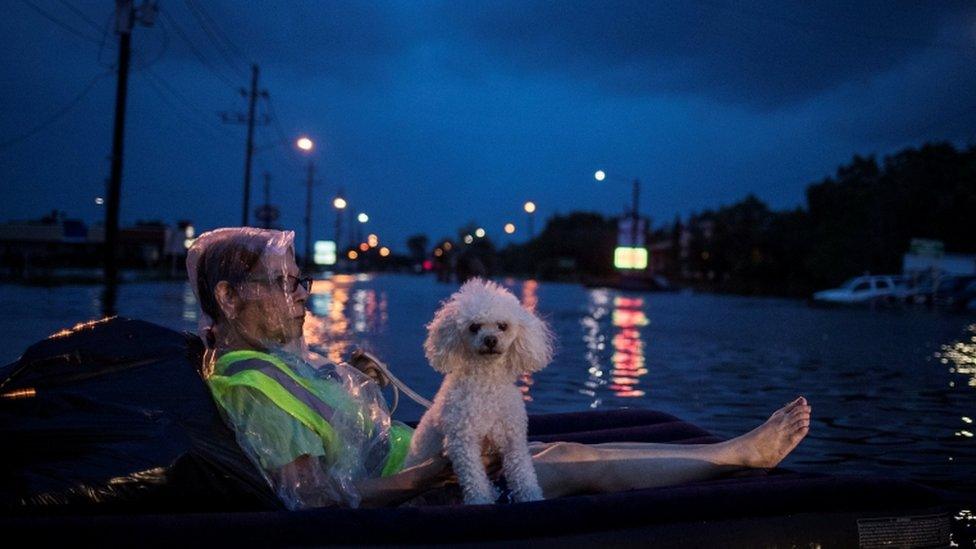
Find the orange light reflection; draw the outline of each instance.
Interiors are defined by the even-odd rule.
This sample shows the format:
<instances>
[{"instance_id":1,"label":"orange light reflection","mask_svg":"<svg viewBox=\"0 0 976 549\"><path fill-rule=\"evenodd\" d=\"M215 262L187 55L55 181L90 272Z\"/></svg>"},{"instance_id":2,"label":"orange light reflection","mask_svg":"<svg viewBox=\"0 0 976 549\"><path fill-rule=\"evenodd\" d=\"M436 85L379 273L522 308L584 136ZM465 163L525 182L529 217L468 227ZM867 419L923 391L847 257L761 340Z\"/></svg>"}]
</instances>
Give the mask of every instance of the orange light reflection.
<instances>
[{"instance_id":1,"label":"orange light reflection","mask_svg":"<svg viewBox=\"0 0 976 549\"><path fill-rule=\"evenodd\" d=\"M531 311L535 311L538 301L536 293L538 286L538 282L530 279L523 281L521 291L521 300L524 307ZM523 401L532 403L533 399L530 393L530 388L535 382L531 374L524 374L520 376L518 383L519 389L522 393Z\"/></svg>"},{"instance_id":2,"label":"orange light reflection","mask_svg":"<svg viewBox=\"0 0 976 549\"><path fill-rule=\"evenodd\" d=\"M611 360L614 366L611 372L611 382L608 386L617 396L630 398L643 396L645 392L635 388L639 384L640 380L648 371L645 365L644 345L639 328L648 325L649 321L643 310L644 300L639 297L621 297L614 298L614 309L612 315L613 325L620 330L611 340L614 351Z\"/></svg>"}]
</instances>

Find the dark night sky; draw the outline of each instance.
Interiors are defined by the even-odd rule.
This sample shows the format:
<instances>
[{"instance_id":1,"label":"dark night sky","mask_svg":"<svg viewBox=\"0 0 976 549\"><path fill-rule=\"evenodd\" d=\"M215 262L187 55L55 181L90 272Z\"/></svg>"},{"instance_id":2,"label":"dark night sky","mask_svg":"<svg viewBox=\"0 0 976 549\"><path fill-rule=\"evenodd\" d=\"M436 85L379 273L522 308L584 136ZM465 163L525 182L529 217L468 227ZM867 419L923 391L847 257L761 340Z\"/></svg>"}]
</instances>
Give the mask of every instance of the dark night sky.
<instances>
[{"instance_id":1,"label":"dark night sky","mask_svg":"<svg viewBox=\"0 0 976 549\"><path fill-rule=\"evenodd\" d=\"M410 233L447 236L470 219L498 238L505 221L514 220L525 237L522 203L529 198L539 203L537 227L552 213L582 209L618 213L630 197L628 184L592 181L598 168L645 181L642 211L660 223L690 212L733 202L752 192L777 209L802 204L804 186L827 175L856 154L886 154L933 139L968 145L976 127L976 8L969 2L739 2L716 0L659 3L643 2L258 2L159 0L160 16L154 27L134 31L122 204L122 223L143 219L191 219L199 229L239 224L245 130L219 121L218 111L244 111L245 103L235 89L247 84L246 61L257 61L285 136L307 133L319 143L315 238L332 237L333 218L328 204L338 184L344 186L352 208L370 213L370 229L399 251ZM110 1L6 0L0 23L3 103L0 119L0 220L34 218L56 207L92 223L103 215L93 198L103 195L109 164L115 76L105 73L67 114L30 138L8 143L53 116L115 63L118 37L106 32L115 5ZM256 154L254 203L260 202L261 172L273 173L272 200L283 208L283 226L300 229L304 210L304 159L291 147L278 147ZM239 50L220 53L193 13L202 7ZM258 129L258 145L277 140L274 125ZM81 38L41 15L38 8L89 38ZM181 35L188 36L206 66Z\"/></svg>"}]
</instances>

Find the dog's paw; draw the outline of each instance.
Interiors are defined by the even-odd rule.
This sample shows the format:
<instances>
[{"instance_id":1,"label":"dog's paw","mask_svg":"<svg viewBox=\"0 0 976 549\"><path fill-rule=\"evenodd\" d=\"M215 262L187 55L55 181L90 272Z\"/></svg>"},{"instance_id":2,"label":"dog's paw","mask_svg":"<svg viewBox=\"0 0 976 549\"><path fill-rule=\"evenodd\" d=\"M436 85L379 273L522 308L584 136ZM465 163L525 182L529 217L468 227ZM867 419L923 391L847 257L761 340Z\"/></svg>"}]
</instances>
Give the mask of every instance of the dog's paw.
<instances>
[{"instance_id":1,"label":"dog's paw","mask_svg":"<svg viewBox=\"0 0 976 549\"><path fill-rule=\"evenodd\" d=\"M486 505L495 503L497 498L491 493L482 494L478 493L464 493L464 503L467 505Z\"/></svg>"},{"instance_id":2,"label":"dog's paw","mask_svg":"<svg viewBox=\"0 0 976 549\"><path fill-rule=\"evenodd\" d=\"M522 503L520 502L540 501L544 499L541 488L537 487L527 488L520 491L516 491L513 493L514 501Z\"/></svg>"}]
</instances>

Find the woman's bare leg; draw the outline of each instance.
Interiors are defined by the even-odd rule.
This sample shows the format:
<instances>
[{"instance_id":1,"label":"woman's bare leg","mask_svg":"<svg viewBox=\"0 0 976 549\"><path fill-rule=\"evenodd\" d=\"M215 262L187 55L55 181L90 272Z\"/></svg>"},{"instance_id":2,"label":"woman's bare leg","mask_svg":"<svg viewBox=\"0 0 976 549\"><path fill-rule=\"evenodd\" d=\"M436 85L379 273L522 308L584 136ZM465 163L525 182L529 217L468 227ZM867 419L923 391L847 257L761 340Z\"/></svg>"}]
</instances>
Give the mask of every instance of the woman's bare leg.
<instances>
[{"instance_id":1,"label":"woman's bare leg","mask_svg":"<svg viewBox=\"0 0 976 549\"><path fill-rule=\"evenodd\" d=\"M742 467L773 467L794 449L808 432L812 407L801 397L773 413L765 423L748 433L727 441L714 444L613 443L590 445L571 443L533 444L530 449L540 484L547 498L582 492L602 492L670 485L711 478Z\"/></svg>"}]
</instances>

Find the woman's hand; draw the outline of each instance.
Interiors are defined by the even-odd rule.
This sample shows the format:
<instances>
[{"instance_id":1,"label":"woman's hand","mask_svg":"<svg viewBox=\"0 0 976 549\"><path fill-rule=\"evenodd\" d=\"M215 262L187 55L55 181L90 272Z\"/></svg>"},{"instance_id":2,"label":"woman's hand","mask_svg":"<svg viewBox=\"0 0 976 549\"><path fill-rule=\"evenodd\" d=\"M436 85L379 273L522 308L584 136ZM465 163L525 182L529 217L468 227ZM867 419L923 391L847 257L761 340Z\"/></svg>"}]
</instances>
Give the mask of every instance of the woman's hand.
<instances>
[{"instance_id":1,"label":"woman's hand","mask_svg":"<svg viewBox=\"0 0 976 549\"><path fill-rule=\"evenodd\" d=\"M368 353L361 349L356 349L350 358L349 364L355 368L368 376L382 387L386 387L390 382L389 378L384 374L381 368L377 365L377 360Z\"/></svg>"},{"instance_id":2,"label":"woman's hand","mask_svg":"<svg viewBox=\"0 0 976 549\"><path fill-rule=\"evenodd\" d=\"M444 456L438 455L389 477L363 479L357 483L357 488L361 496L362 506L369 507L396 505L430 489L444 484L454 477L449 461Z\"/></svg>"}]
</instances>

